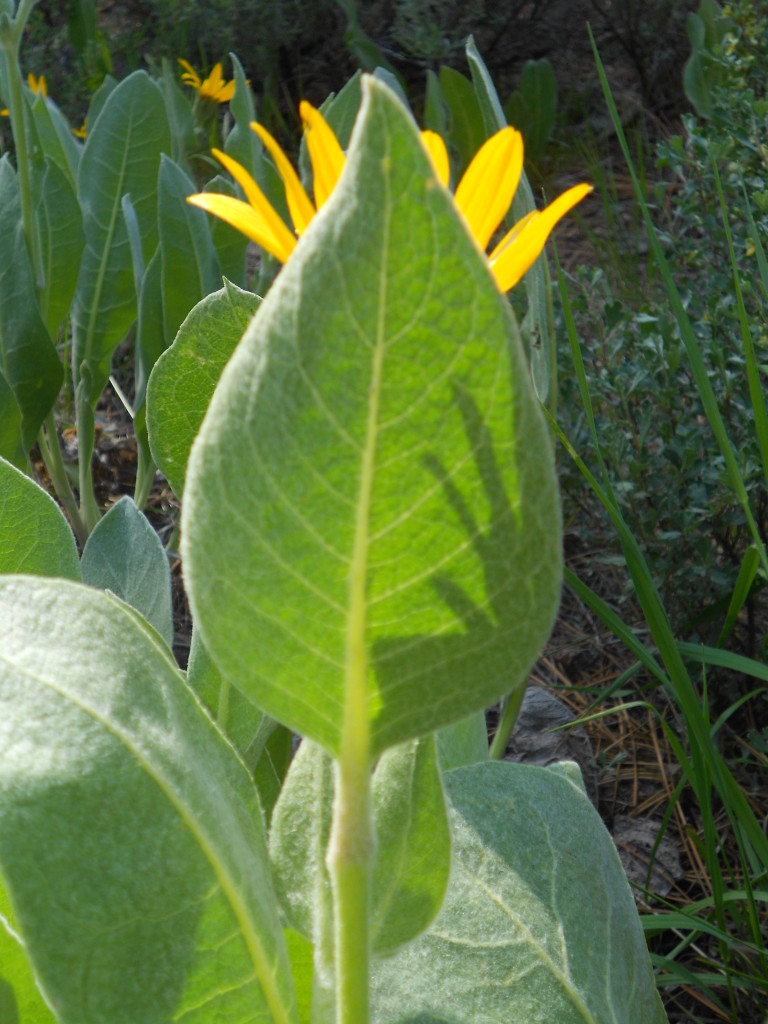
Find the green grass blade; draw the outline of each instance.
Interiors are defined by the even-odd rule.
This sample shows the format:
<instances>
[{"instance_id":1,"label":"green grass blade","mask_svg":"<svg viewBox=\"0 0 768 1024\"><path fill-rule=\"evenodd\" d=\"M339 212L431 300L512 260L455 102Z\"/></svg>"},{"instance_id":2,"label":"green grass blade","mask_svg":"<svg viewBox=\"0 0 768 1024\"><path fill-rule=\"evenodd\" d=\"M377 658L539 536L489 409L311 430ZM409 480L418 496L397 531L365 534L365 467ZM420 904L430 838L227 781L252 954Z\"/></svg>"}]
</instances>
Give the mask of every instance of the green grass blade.
<instances>
[{"instance_id":1,"label":"green grass blade","mask_svg":"<svg viewBox=\"0 0 768 1024\"><path fill-rule=\"evenodd\" d=\"M754 545L750 545L745 551L731 597L722 629L718 638L717 645L722 646L729 636L739 614L751 591L760 560L760 553Z\"/></svg>"}]
</instances>

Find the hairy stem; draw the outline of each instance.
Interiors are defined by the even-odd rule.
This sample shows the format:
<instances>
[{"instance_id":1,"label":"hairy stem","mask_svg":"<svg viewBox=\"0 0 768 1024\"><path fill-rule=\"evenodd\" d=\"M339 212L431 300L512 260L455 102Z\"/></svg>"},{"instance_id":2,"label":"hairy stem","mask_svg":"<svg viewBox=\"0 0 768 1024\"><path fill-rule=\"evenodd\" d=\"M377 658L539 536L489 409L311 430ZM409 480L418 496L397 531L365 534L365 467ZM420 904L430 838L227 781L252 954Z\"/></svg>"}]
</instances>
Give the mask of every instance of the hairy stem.
<instances>
[{"instance_id":1,"label":"hairy stem","mask_svg":"<svg viewBox=\"0 0 768 1024\"><path fill-rule=\"evenodd\" d=\"M47 417L38 437L38 445L45 465L57 495L67 513L74 532L81 547L87 538L87 531L79 512L75 498L71 488L62 456L54 417L52 411Z\"/></svg>"},{"instance_id":2,"label":"hairy stem","mask_svg":"<svg viewBox=\"0 0 768 1024\"><path fill-rule=\"evenodd\" d=\"M367 1024L369 1017L369 1000L370 920L369 905L370 869L373 850L370 798L370 781L368 764L362 765L357 758L347 758L337 764L333 824L327 860L333 891L335 934L336 998L336 1024Z\"/></svg>"}]
</instances>

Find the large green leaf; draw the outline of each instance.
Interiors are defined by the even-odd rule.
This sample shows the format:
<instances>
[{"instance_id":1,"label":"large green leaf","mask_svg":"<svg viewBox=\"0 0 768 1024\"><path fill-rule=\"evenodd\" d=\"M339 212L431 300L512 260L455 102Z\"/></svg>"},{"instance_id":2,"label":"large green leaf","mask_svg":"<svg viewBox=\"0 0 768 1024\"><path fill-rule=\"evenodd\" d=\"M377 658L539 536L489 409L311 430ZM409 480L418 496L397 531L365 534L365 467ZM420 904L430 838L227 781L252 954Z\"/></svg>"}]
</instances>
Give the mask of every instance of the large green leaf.
<instances>
[{"instance_id":1,"label":"large green leaf","mask_svg":"<svg viewBox=\"0 0 768 1024\"><path fill-rule=\"evenodd\" d=\"M142 278L139 299L134 357L135 361L135 391L134 408L139 409L144 406L148 379L155 364L166 348L163 320L162 273L162 254L159 246L146 266Z\"/></svg>"},{"instance_id":2,"label":"large green leaf","mask_svg":"<svg viewBox=\"0 0 768 1024\"><path fill-rule=\"evenodd\" d=\"M42 423L56 400L63 377L63 369L41 314L36 295L35 277L31 265L22 226L20 194L16 175L6 154L0 161L0 310L0 368L20 411L22 443L25 451L31 449ZM15 453L4 451L4 455L13 458Z\"/></svg>"},{"instance_id":3,"label":"large green leaf","mask_svg":"<svg viewBox=\"0 0 768 1024\"><path fill-rule=\"evenodd\" d=\"M75 292L84 242L80 205L71 181L56 163L48 160L39 168L35 168L35 188L42 257L43 289L40 298L41 311L51 336L55 338L69 310Z\"/></svg>"},{"instance_id":4,"label":"large green leaf","mask_svg":"<svg viewBox=\"0 0 768 1024\"><path fill-rule=\"evenodd\" d=\"M41 987L61 1024L152 1024L173 1019L198 1024L228 1020L267 1024L296 1022L295 999L269 875L260 807L247 771L186 686L165 645L134 611L112 596L67 581L5 576L0 584L0 872Z\"/></svg>"},{"instance_id":5,"label":"large green leaf","mask_svg":"<svg viewBox=\"0 0 768 1024\"><path fill-rule=\"evenodd\" d=\"M49 160L57 165L74 189L76 185L77 170L81 153L82 147L73 134L69 123L54 102L38 93L29 107L34 124L29 127L34 130L35 142L39 145L43 155Z\"/></svg>"},{"instance_id":6,"label":"large green leaf","mask_svg":"<svg viewBox=\"0 0 768 1024\"><path fill-rule=\"evenodd\" d=\"M437 914L447 887L450 862L450 838L434 740L432 735L394 747L382 756L372 779L372 805L377 841L371 887L371 947L376 954L386 956L424 930ZM270 831L270 850L279 895L289 926L315 943L318 972L330 981L333 947L331 886L326 860L331 827L333 784L333 761L318 745L304 739L293 760L275 808Z\"/></svg>"},{"instance_id":7,"label":"large green leaf","mask_svg":"<svg viewBox=\"0 0 768 1024\"><path fill-rule=\"evenodd\" d=\"M246 284L247 247L254 246L246 236L219 218L209 218L209 228L223 277L240 287ZM241 194L237 186L222 174L218 174L204 185L203 192L228 195L241 199Z\"/></svg>"},{"instance_id":8,"label":"large green leaf","mask_svg":"<svg viewBox=\"0 0 768 1024\"><path fill-rule=\"evenodd\" d=\"M173 160L187 170L187 156L196 150L195 125L192 104L180 87L178 80L178 66L164 57L162 61L162 71L160 82L164 97L171 134Z\"/></svg>"},{"instance_id":9,"label":"large green leaf","mask_svg":"<svg viewBox=\"0 0 768 1024\"><path fill-rule=\"evenodd\" d=\"M83 581L91 586L109 590L139 611L171 647L173 640L173 623L170 572L166 555L158 535L130 497L124 495L99 521L89 536L82 553L81 568Z\"/></svg>"},{"instance_id":10,"label":"large green leaf","mask_svg":"<svg viewBox=\"0 0 768 1024\"><path fill-rule=\"evenodd\" d=\"M22 418L20 409L13 392L5 378L4 374L0 371L0 455L6 458L20 469L27 469L27 453L22 442L21 425Z\"/></svg>"},{"instance_id":11,"label":"large green leaf","mask_svg":"<svg viewBox=\"0 0 768 1024\"><path fill-rule=\"evenodd\" d=\"M304 739L295 754L273 813L269 837L269 850L274 872L276 888L288 926L314 943L316 963L328 986L332 984L333 944L333 914L331 888L326 863L326 853L330 834L333 791L333 761L320 746Z\"/></svg>"},{"instance_id":12,"label":"large green leaf","mask_svg":"<svg viewBox=\"0 0 768 1024\"><path fill-rule=\"evenodd\" d=\"M86 361L92 372L91 400L95 404L108 377L111 354L136 318L137 300L130 244L121 206L122 197L128 193L139 224L145 266L157 245L157 182L161 153L170 151L170 136L163 95L146 73L138 70L115 87L108 95L95 123L91 125L78 170L78 193L83 213L85 245L73 310L73 365L76 382L79 378L81 362Z\"/></svg>"},{"instance_id":13,"label":"large green leaf","mask_svg":"<svg viewBox=\"0 0 768 1024\"><path fill-rule=\"evenodd\" d=\"M158 188L158 212L160 243L162 262L162 292L164 328L166 344L171 344L182 322L193 307L204 297L220 287L221 273L209 226L210 217L203 211L187 203L187 197L197 191L193 182L183 170L165 154L161 161Z\"/></svg>"},{"instance_id":14,"label":"large green leaf","mask_svg":"<svg viewBox=\"0 0 768 1024\"><path fill-rule=\"evenodd\" d=\"M226 676L271 715L338 754L345 711L367 714L372 752L446 725L486 705L522 681L551 627L559 596L561 565L559 507L550 441L530 386L515 322L448 193L439 185L411 118L385 86L369 79L343 177L270 290L223 374L189 459L181 539L192 610L207 648Z\"/></svg>"},{"instance_id":15,"label":"large green leaf","mask_svg":"<svg viewBox=\"0 0 768 1024\"><path fill-rule=\"evenodd\" d=\"M226 282L225 287L201 301L191 312L183 324L172 346L159 358L151 375L147 391L147 419L152 453L155 462L165 475L178 497L182 494L190 450L222 372L261 301L259 297Z\"/></svg>"},{"instance_id":16,"label":"large green leaf","mask_svg":"<svg viewBox=\"0 0 768 1024\"><path fill-rule=\"evenodd\" d=\"M285 220L289 218L283 182L259 138L250 127L251 122L258 119L253 95L240 62L235 55L231 54L233 74L236 85L235 93L230 103L230 112L234 120L234 124L226 139L224 147L226 153L247 169L256 180L269 200Z\"/></svg>"},{"instance_id":17,"label":"large green leaf","mask_svg":"<svg viewBox=\"0 0 768 1024\"><path fill-rule=\"evenodd\" d=\"M436 751L434 736L430 735L395 747L385 753L379 761L372 781L372 796L377 842L371 889L372 913L372 947L376 953L387 955L422 932L431 922L440 908L448 882L451 856L449 831Z\"/></svg>"},{"instance_id":18,"label":"large green leaf","mask_svg":"<svg viewBox=\"0 0 768 1024\"><path fill-rule=\"evenodd\" d=\"M31 479L4 459L0 458L0 574L20 573L81 579L77 548L71 528L55 501Z\"/></svg>"},{"instance_id":19,"label":"large green leaf","mask_svg":"<svg viewBox=\"0 0 768 1024\"><path fill-rule=\"evenodd\" d=\"M199 631L193 628L187 670L187 682L210 712L220 728L228 737L248 767L253 770L262 753L266 741L275 724L266 718L263 712L250 702L226 681L211 660L199 636Z\"/></svg>"},{"instance_id":20,"label":"large green leaf","mask_svg":"<svg viewBox=\"0 0 768 1024\"><path fill-rule=\"evenodd\" d=\"M225 141L225 152L254 175L263 157L263 144L249 124L257 119L254 97L239 59L231 54L235 91L229 106L234 123Z\"/></svg>"},{"instance_id":21,"label":"large green leaf","mask_svg":"<svg viewBox=\"0 0 768 1024\"><path fill-rule=\"evenodd\" d=\"M488 759L489 751L487 725L484 711L480 711L440 730L436 733L437 748L440 767L443 772L456 768L481 762Z\"/></svg>"},{"instance_id":22,"label":"large green leaf","mask_svg":"<svg viewBox=\"0 0 768 1024\"><path fill-rule=\"evenodd\" d=\"M374 1021L383 1024L476 1024L480 1021L519 1024L664 1024L666 1019L656 987L636 907L612 840L583 791L559 771L526 765L491 762L449 772L445 777L453 846L453 870L444 906L429 931L395 956L374 966L373 988Z\"/></svg>"}]
</instances>

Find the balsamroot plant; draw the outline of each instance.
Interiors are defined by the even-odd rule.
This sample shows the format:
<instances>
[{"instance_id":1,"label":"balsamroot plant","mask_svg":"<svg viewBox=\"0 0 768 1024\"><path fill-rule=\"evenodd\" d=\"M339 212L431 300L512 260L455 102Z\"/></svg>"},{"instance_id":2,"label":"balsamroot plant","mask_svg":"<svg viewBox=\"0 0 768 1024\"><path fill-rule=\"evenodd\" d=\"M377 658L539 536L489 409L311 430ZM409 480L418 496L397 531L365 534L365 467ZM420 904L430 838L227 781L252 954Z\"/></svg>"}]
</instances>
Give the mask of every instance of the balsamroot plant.
<instances>
[{"instance_id":1,"label":"balsamroot plant","mask_svg":"<svg viewBox=\"0 0 768 1024\"><path fill-rule=\"evenodd\" d=\"M587 799L576 767L549 769L489 761L482 709L522 685L555 619L561 582L560 510L549 431L535 396L515 319L466 217L443 183L408 111L384 84L369 77L342 171L263 300L230 285L200 302L152 373L147 400L152 455L182 495L182 556L195 631L188 672L178 670L168 645L165 561L129 498L115 506L92 532L81 561L59 510L19 469L3 464L2 523L0 606L0 998L3 1023L130 1024L242 1022L378 1024L532 1024L664 1024L638 914L611 839ZM292 733L304 737L291 760Z\"/></svg>"}]
</instances>

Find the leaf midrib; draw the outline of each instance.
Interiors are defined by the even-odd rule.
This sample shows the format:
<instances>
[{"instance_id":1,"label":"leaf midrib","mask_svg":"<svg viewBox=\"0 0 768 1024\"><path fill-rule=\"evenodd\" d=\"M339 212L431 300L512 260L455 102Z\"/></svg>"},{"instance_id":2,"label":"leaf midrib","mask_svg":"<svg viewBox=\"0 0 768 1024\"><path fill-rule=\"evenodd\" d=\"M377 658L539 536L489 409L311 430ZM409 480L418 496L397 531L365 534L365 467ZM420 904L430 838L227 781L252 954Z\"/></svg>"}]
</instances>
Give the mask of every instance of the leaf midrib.
<instances>
[{"instance_id":1,"label":"leaf midrib","mask_svg":"<svg viewBox=\"0 0 768 1024\"><path fill-rule=\"evenodd\" d=\"M350 567L350 607L348 613L343 732L341 737L343 757L358 755L358 762L367 761L370 755L370 735L367 649L366 645L368 564L371 544L370 522L379 426L386 332L387 272L390 244L390 190L387 176L383 175L383 205L381 255L379 279L376 333L373 348L365 442L361 454L361 468L356 517L353 551Z\"/></svg>"}]
</instances>

